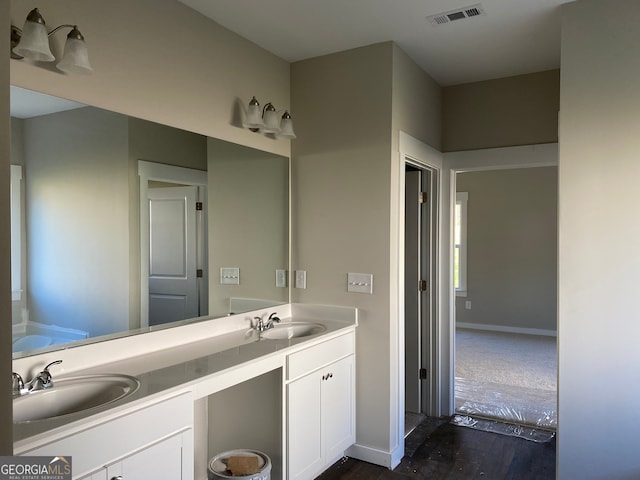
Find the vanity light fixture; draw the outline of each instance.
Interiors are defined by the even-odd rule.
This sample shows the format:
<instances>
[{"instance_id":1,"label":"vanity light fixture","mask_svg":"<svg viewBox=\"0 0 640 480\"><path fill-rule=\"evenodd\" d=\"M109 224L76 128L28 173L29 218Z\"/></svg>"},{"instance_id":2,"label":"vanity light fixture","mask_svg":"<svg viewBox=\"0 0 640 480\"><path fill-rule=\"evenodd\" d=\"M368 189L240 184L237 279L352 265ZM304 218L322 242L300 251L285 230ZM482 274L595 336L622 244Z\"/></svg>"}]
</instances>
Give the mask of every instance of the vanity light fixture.
<instances>
[{"instance_id":1,"label":"vanity light fixture","mask_svg":"<svg viewBox=\"0 0 640 480\"><path fill-rule=\"evenodd\" d=\"M46 62L53 62L55 58L51 51L48 37L62 28L71 28L66 41L62 58L55 67L66 73L89 74L93 71L88 58L88 52L84 38L78 29L76 25L66 24L61 25L48 32L43 17L35 7L28 15L22 29L11 24L11 57L16 59L27 58L35 61Z\"/></svg>"},{"instance_id":2,"label":"vanity light fixture","mask_svg":"<svg viewBox=\"0 0 640 480\"><path fill-rule=\"evenodd\" d=\"M291 139L296 138L293 128L292 118L288 111L284 109L284 113L280 118L280 114L271 102L267 103L261 110L260 105L254 95L249 103L245 122L243 122L243 126L248 129L255 132L261 131L268 134L273 134L280 138Z\"/></svg>"}]
</instances>

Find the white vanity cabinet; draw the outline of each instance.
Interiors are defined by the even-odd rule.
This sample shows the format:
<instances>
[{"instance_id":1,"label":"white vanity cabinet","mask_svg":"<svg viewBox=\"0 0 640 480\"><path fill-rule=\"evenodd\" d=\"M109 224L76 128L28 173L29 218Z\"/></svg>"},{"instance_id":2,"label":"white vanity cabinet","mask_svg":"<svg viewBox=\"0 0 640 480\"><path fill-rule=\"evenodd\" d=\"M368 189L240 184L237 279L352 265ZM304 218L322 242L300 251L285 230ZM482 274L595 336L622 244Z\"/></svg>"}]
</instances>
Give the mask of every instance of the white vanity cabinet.
<instances>
[{"instance_id":1,"label":"white vanity cabinet","mask_svg":"<svg viewBox=\"0 0 640 480\"><path fill-rule=\"evenodd\" d=\"M183 444L184 436L193 434L189 430L184 433L174 435L142 449L118 461L99 469L91 474L82 477L78 480L144 480L148 479L159 480L165 480L190 479L183 475L182 466Z\"/></svg>"},{"instance_id":2,"label":"white vanity cabinet","mask_svg":"<svg viewBox=\"0 0 640 480\"><path fill-rule=\"evenodd\" d=\"M343 455L345 450L355 442L355 334L351 332L344 335L290 355L287 360L287 471L289 480L313 479Z\"/></svg>"},{"instance_id":3,"label":"white vanity cabinet","mask_svg":"<svg viewBox=\"0 0 640 480\"><path fill-rule=\"evenodd\" d=\"M72 462L73 478L79 480L145 480L153 478L155 480L193 480L193 398L189 395L181 395L105 421L35 448L19 452L22 455L44 455L71 456Z\"/></svg>"},{"instance_id":4,"label":"white vanity cabinet","mask_svg":"<svg viewBox=\"0 0 640 480\"><path fill-rule=\"evenodd\" d=\"M265 452L272 460L271 477L275 480L312 480L341 457L355 441L355 332L357 325L357 309L350 307L291 304L179 327L180 332L164 330L55 352L67 365L85 364L89 374L114 371L138 377L141 388L125 401L102 407L102 411L14 426L14 454L20 455L72 457L73 480L206 480L208 460L221 452L236 449L251 449ZM279 317L293 322L320 323L326 328L322 333L286 339L247 337L247 319L257 316L269 317L274 311ZM48 361L48 356L14 360L14 372L29 372ZM113 359L113 351L142 353ZM101 363L96 360L108 356L112 363Z\"/></svg>"},{"instance_id":5,"label":"white vanity cabinet","mask_svg":"<svg viewBox=\"0 0 640 480\"><path fill-rule=\"evenodd\" d=\"M148 479L161 480L173 480L177 479L190 480L190 478L184 478L182 468L183 435L192 435L190 429L188 432L172 436L140 451L114 464L107 467L107 480L110 480L119 476L124 480Z\"/></svg>"}]
</instances>

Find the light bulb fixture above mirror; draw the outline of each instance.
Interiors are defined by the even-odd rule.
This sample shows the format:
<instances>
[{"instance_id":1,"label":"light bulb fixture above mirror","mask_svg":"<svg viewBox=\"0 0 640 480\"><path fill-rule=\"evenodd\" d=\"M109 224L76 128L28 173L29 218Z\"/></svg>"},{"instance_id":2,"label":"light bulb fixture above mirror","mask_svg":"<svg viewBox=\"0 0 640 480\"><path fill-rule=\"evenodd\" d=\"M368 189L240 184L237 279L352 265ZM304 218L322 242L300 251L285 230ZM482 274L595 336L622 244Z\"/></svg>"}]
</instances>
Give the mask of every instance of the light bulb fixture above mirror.
<instances>
[{"instance_id":1,"label":"light bulb fixture above mirror","mask_svg":"<svg viewBox=\"0 0 640 480\"><path fill-rule=\"evenodd\" d=\"M71 28L64 47L63 56L56 66L60 70L66 73L83 74L89 74L93 72L88 57L88 52L84 38L78 29L76 25L66 24L61 25L48 32L43 17L35 7L28 15L22 29L11 24L11 58L18 59L25 58L40 62L52 62L56 60L50 49L49 36L63 28Z\"/></svg>"},{"instance_id":2,"label":"light bulb fixture above mirror","mask_svg":"<svg viewBox=\"0 0 640 480\"><path fill-rule=\"evenodd\" d=\"M260 131L267 134L273 134L280 138L291 139L296 138L293 128L292 118L287 110L277 111L273 104L269 102L262 108L254 95L249 103L245 122L243 124L244 127L254 132ZM280 115L281 111L285 113Z\"/></svg>"}]
</instances>

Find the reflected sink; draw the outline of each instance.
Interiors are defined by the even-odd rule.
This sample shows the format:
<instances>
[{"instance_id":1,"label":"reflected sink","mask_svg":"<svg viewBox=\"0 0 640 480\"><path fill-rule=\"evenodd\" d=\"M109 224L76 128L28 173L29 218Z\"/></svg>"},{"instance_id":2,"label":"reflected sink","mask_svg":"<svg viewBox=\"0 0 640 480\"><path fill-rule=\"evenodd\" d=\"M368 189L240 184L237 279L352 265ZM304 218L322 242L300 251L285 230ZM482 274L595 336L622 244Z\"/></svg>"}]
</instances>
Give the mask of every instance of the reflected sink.
<instances>
[{"instance_id":1,"label":"reflected sink","mask_svg":"<svg viewBox=\"0 0 640 480\"><path fill-rule=\"evenodd\" d=\"M14 423L21 423L55 418L96 408L112 403L134 393L139 388L140 384L138 380L132 377L124 375L91 375L58 379L53 379L54 387L36 391L13 398L13 417Z\"/></svg>"},{"instance_id":2,"label":"reflected sink","mask_svg":"<svg viewBox=\"0 0 640 480\"><path fill-rule=\"evenodd\" d=\"M278 340L304 337L317 334L326 331L326 327L322 324L309 322L292 322L288 323L277 324L273 327L261 333L261 338Z\"/></svg>"}]
</instances>

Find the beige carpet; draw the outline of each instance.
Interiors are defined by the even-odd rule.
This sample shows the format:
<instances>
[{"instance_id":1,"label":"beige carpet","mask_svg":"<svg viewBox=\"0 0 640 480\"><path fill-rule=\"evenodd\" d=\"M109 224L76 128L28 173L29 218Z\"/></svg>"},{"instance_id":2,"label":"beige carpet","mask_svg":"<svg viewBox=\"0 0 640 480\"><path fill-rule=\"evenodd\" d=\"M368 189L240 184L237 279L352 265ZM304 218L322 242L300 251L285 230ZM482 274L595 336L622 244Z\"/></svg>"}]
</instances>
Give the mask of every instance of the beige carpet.
<instances>
[{"instance_id":1,"label":"beige carpet","mask_svg":"<svg viewBox=\"0 0 640 480\"><path fill-rule=\"evenodd\" d=\"M557 425L557 362L556 337L514 334L462 329L458 329L456 335L456 377L455 382L456 412L468 415L474 415L551 429L555 429Z\"/></svg>"}]
</instances>

